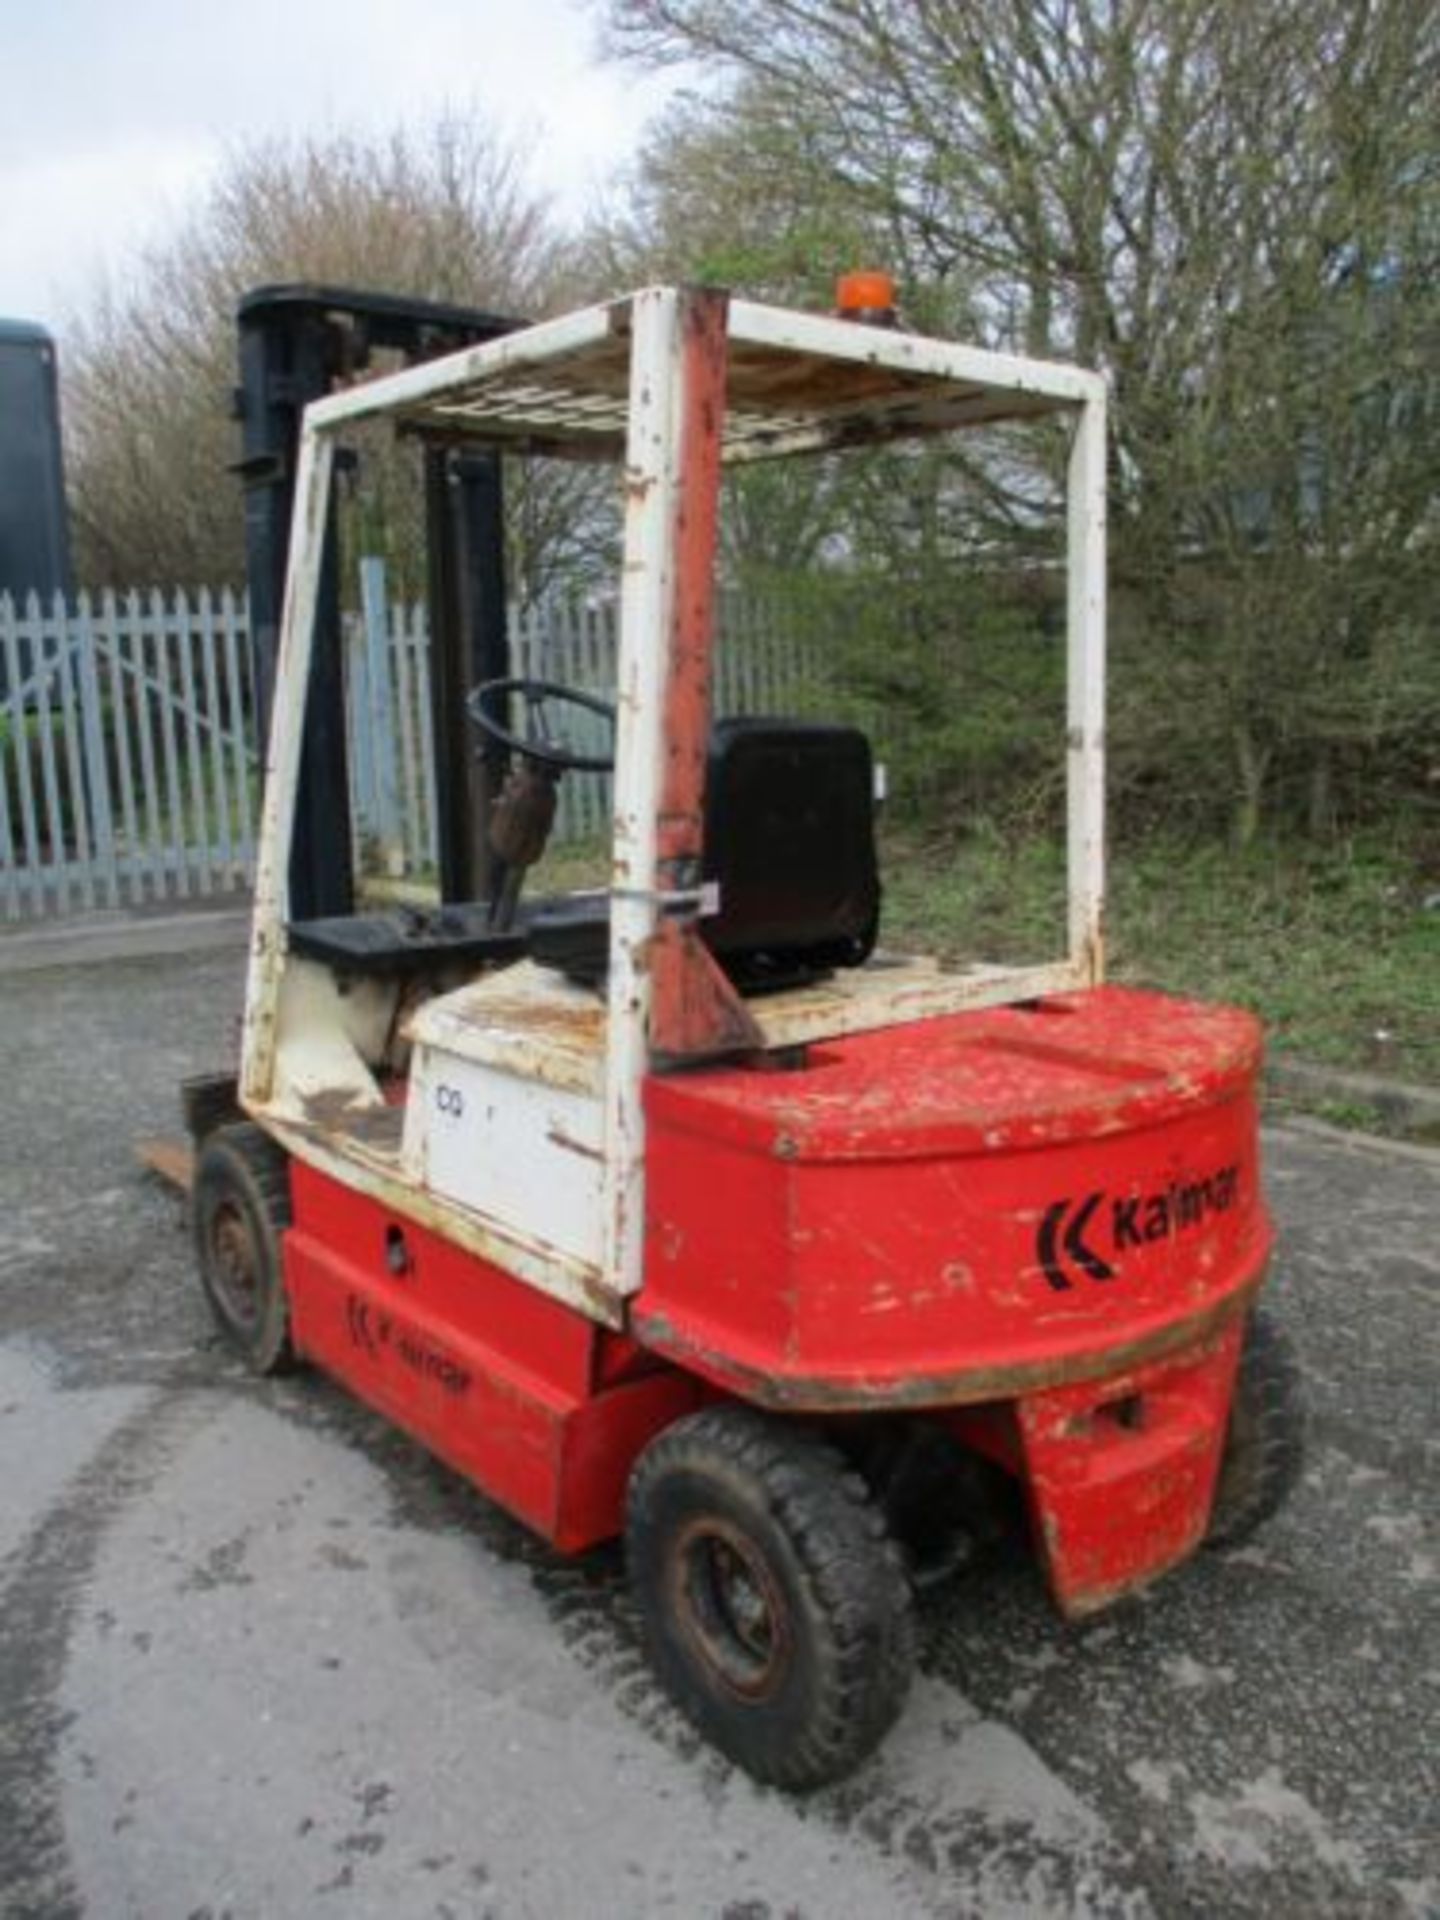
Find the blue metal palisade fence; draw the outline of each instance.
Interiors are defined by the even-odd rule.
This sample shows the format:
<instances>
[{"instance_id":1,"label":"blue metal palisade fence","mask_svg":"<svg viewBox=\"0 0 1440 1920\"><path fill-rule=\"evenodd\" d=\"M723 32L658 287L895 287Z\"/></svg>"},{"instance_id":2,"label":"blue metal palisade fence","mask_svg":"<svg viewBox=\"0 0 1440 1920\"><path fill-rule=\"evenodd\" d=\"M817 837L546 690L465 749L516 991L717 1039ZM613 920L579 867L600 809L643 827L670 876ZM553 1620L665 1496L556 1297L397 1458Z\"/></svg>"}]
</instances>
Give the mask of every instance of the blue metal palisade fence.
<instances>
[{"instance_id":1,"label":"blue metal palisade fence","mask_svg":"<svg viewBox=\"0 0 1440 1920\"><path fill-rule=\"evenodd\" d=\"M244 595L204 590L83 594L73 601L0 598L0 917L11 921L223 894L247 885L253 868L261 778ZM368 870L398 879L424 879L435 865L434 770L430 755L428 643L424 607L390 602L380 562L363 561L359 610L345 622L352 817ZM736 713L803 709L815 681L807 648L760 606L726 602L718 660L720 709ZM511 612L512 671L606 693L615 685L616 610L612 600L557 599ZM585 774L563 780L555 832L559 841L598 837L609 819L608 776Z\"/></svg>"},{"instance_id":2,"label":"blue metal palisade fence","mask_svg":"<svg viewBox=\"0 0 1440 1920\"><path fill-rule=\"evenodd\" d=\"M42 603L33 594L19 605L0 595L0 912L11 920L222 892L242 884L252 865L257 776L249 733L249 659L243 600L231 594L110 593Z\"/></svg>"}]
</instances>

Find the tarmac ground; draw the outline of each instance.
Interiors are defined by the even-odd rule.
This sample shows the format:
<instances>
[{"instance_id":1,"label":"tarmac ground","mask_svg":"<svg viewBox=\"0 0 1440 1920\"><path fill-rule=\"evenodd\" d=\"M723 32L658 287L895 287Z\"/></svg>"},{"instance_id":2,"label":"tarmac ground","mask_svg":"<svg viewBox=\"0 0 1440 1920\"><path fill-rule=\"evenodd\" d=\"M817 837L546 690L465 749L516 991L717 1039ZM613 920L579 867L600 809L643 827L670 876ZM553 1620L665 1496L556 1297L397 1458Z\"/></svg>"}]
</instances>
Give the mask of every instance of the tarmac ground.
<instances>
[{"instance_id":1,"label":"tarmac ground","mask_svg":"<svg viewBox=\"0 0 1440 1920\"><path fill-rule=\"evenodd\" d=\"M1205 1555L1145 1595L1079 1627L1055 1617L1027 1553L1006 1547L926 1600L920 1675L904 1717L880 1753L846 1784L800 1801L760 1789L699 1743L650 1682L614 1552L567 1564L318 1374L255 1382L218 1340L196 1287L182 1205L135 1166L133 1139L174 1129L180 1077L233 1059L240 965L232 938L183 950L11 970L0 987L0 1461L0 1909L8 1916L473 1916L707 1915L720 1920L844 1920L844 1916L1440 1915L1435 1390L1440 1154L1282 1129L1267 1133L1267 1176L1284 1248L1272 1294L1304 1361L1311 1414L1309 1469L1291 1505L1249 1546Z\"/></svg>"}]
</instances>

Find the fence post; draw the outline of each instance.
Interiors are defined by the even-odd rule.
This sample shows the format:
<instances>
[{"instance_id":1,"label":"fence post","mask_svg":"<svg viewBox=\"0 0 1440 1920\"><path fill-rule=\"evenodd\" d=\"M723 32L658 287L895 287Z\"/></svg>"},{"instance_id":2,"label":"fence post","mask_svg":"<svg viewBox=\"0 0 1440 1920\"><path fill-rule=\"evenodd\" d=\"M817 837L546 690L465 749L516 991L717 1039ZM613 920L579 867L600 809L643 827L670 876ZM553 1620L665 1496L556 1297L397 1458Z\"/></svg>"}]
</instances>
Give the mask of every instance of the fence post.
<instances>
[{"instance_id":1,"label":"fence post","mask_svg":"<svg viewBox=\"0 0 1440 1920\"><path fill-rule=\"evenodd\" d=\"M120 905L118 864L105 740L105 723L97 668L96 642L89 594L81 593L76 609L77 663L82 732L95 858L110 907Z\"/></svg>"},{"instance_id":2,"label":"fence post","mask_svg":"<svg viewBox=\"0 0 1440 1920\"><path fill-rule=\"evenodd\" d=\"M438 794L435 760L436 743L432 723L433 707L431 677L428 607L417 606L415 610L413 651L412 658L417 702L414 740L418 751L420 784L424 799L426 825L423 845L425 866L438 874L439 863Z\"/></svg>"},{"instance_id":3,"label":"fence post","mask_svg":"<svg viewBox=\"0 0 1440 1920\"><path fill-rule=\"evenodd\" d=\"M12 750L15 756L16 782L20 814L21 842L24 854L24 871L17 891L28 900L31 911L38 914L43 906L38 810L33 763L29 748L23 687L23 668L18 639L18 608L9 594L0 595L0 657L3 661L8 692Z\"/></svg>"},{"instance_id":4,"label":"fence post","mask_svg":"<svg viewBox=\"0 0 1440 1920\"><path fill-rule=\"evenodd\" d=\"M20 865L11 818L9 760L12 753L16 756L17 776L20 768L19 755L26 743L14 729L4 709L0 704L0 876L4 879L7 919L16 920L21 916L21 886ZM10 690L4 654L0 652L0 702ZM10 604L8 595L0 594L0 630L7 624ZM18 776L15 791L21 791Z\"/></svg>"},{"instance_id":5,"label":"fence post","mask_svg":"<svg viewBox=\"0 0 1440 1920\"><path fill-rule=\"evenodd\" d=\"M382 869L393 877L405 871L396 762L397 741L394 721L388 639L388 616L385 562L378 556L364 556L360 562L362 621L362 645L356 652L363 657L366 701L358 707L356 732L368 736L373 803L373 827L378 843Z\"/></svg>"},{"instance_id":6,"label":"fence post","mask_svg":"<svg viewBox=\"0 0 1440 1920\"><path fill-rule=\"evenodd\" d=\"M131 725L121 650L119 616L113 591L106 588L99 599L98 633L92 608L91 632L96 641L96 671L98 680L98 650L102 644L108 656L108 681L111 703L111 736L115 749L120 821L126 853L124 868L127 897L132 905L144 899L140 833L138 829L135 768L130 746ZM112 830L116 809L112 806Z\"/></svg>"},{"instance_id":7,"label":"fence post","mask_svg":"<svg viewBox=\"0 0 1440 1920\"><path fill-rule=\"evenodd\" d=\"M372 845L376 838L376 808L367 639L363 621L347 611L342 615L342 638L345 660L344 680L349 777L353 834L357 850Z\"/></svg>"},{"instance_id":8,"label":"fence post","mask_svg":"<svg viewBox=\"0 0 1440 1920\"><path fill-rule=\"evenodd\" d=\"M182 898L190 895L190 876L185 845L184 803L176 710L177 701L172 678L171 620L160 588L152 588L149 597L149 616L155 647L156 678L160 704L159 715L164 783L164 838L167 871L172 877L175 892Z\"/></svg>"},{"instance_id":9,"label":"fence post","mask_svg":"<svg viewBox=\"0 0 1440 1920\"><path fill-rule=\"evenodd\" d=\"M144 805L144 862L149 878L151 899L158 901L167 896L158 767L145 644L145 624L138 590L128 591L124 604L124 618L130 653L129 664L133 694Z\"/></svg>"},{"instance_id":10,"label":"fence post","mask_svg":"<svg viewBox=\"0 0 1440 1920\"><path fill-rule=\"evenodd\" d=\"M213 888L212 852L205 775L205 764L201 744L196 688L195 657L199 638L188 595L182 588L175 596L175 637L181 689L180 706L184 722L184 756L189 788L188 803L191 829L182 831L182 855L198 881L201 892L208 894Z\"/></svg>"},{"instance_id":11,"label":"fence post","mask_svg":"<svg viewBox=\"0 0 1440 1920\"><path fill-rule=\"evenodd\" d=\"M254 720L254 700L248 697L247 671L252 656L248 643L249 600L237 604L233 591L227 587L222 591L219 608L223 643L223 679L238 821L237 858L248 879L253 871L255 823L254 789L265 765L269 742L250 738Z\"/></svg>"},{"instance_id":12,"label":"fence post","mask_svg":"<svg viewBox=\"0 0 1440 1920\"><path fill-rule=\"evenodd\" d=\"M50 684L52 664L45 648L45 627L39 595L32 590L26 596L21 630L28 629L34 671L32 683L35 696L37 735L40 752L41 791L44 801L49 877L54 888L56 912L65 912L70 905L64 813L55 745L54 712L51 703ZM43 878L39 898L43 901Z\"/></svg>"},{"instance_id":13,"label":"fence post","mask_svg":"<svg viewBox=\"0 0 1440 1920\"><path fill-rule=\"evenodd\" d=\"M77 717L76 677L72 669L72 653L75 649L67 603L59 592L53 595L46 624L56 641L53 662L58 696L65 777L70 806L70 829L74 842L74 860L67 834L63 849L68 886L74 886L84 907L95 906L95 894L89 807L81 748L81 732Z\"/></svg>"},{"instance_id":14,"label":"fence post","mask_svg":"<svg viewBox=\"0 0 1440 1920\"><path fill-rule=\"evenodd\" d=\"M214 805L216 831L214 853L225 888L233 887L235 863L232 836L231 800L226 767L224 717L221 706L217 660L214 602L209 588L201 588L197 600L197 611L201 649L201 671L209 730L210 787Z\"/></svg>"}]
</instances>

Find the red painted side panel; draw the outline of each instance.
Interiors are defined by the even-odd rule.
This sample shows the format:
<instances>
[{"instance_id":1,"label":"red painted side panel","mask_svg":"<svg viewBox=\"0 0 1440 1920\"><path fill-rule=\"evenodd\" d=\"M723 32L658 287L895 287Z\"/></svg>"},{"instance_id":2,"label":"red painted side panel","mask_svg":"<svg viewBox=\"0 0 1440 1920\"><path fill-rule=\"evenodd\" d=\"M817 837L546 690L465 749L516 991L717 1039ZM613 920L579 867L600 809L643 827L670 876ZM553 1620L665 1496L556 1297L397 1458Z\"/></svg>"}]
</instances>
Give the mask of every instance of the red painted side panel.
<instances>
[{"instance_id":1,"label":"red painted side panel","mask_svg":"<svg viewBox=\"0 0 1440 1920\"><path fill-rule=\"evenodd\" d=\"M392 1215L378 1203L297 1162L292 1173L293 1224L285 1239L285 1266L296 1346L562 1550L579 1550L622 1530L625 1481L636 1456L651 1436L704 1397L700 1382L652 1360L641 1370L633 1345L420 1226Z\"/></svg>"},{"instance_id":2,"label":"red painted side panel","mask_svg":"<svg viewBox=\"0 0 1440 1920\"><path fill-rule=\"evenodd\" d=\"M1114 1369L1136 1347L1152 1358L1175 1330L1216 1320L1260 1278L1272 1236L1260 1191L1254 1087L1259 1033L1249 1015L1107 988L1033 1010L1005 1008L825 1043L799 1072L707 1071L650 1083L647 1188L649 1251L633 1323L640 1338L730 1390L792 1408L974 1402Z\"/></svg>"}]
</instances>

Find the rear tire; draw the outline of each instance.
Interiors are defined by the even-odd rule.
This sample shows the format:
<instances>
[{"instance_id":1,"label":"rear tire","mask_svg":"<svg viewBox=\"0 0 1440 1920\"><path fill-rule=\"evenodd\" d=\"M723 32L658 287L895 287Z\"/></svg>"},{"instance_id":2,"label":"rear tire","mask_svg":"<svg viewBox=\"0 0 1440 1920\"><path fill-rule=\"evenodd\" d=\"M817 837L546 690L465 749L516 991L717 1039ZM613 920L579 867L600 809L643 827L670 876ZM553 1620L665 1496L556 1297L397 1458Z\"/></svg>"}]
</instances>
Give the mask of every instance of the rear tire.
<instances>
[{"instance_id":1,"label":"rear tire","mask_svg":"<svg viewBox=\"0 0 1440 1920\"><path fill-rule=\"evenodd\" d=\"M816 1788L849 1772L876 1747L902 1708L915 1664L912 1598L902 1559L862 1481L833 1449L805 1429L728 1406L681 1419L657 1437L638 1461L629 1486L627 1565L651 1661L661 1681L705 1737L758 1780L792 1789Z\"/></svg>"},{"instance_id":2,"label":"rear tire","mask_svg":"<svg viewBox=\"0 0 1440 1920\"><path fill-rule=\"evenodd\" d=\"M1300 1371L1287 1335L1263 1309L1255 1309L1246 1331L1206 1545L1217 1547L1239 1545L1280 1509L1301 1476L1304 1458L1304 1423Z\"/></svg>"},{"instance_id":3,"label":"rear tire","mask_svg":"<svg viewBox=\"0 0 1440 1920\"><path fill-rule=\"evenodd\" d=\"M192 1201L193 1228L202 1289L222 1331L256 1373L267 1376L294 1366L280 1241L291 1220L288 1157L257 1125L244 1122L216 1129L201 1145L196 1162Z\"/></svg>"}]
</instances>

